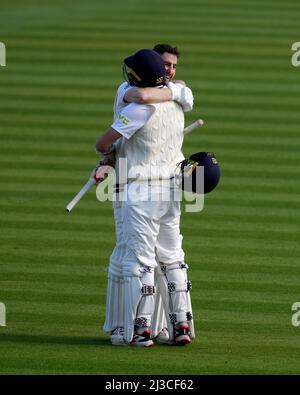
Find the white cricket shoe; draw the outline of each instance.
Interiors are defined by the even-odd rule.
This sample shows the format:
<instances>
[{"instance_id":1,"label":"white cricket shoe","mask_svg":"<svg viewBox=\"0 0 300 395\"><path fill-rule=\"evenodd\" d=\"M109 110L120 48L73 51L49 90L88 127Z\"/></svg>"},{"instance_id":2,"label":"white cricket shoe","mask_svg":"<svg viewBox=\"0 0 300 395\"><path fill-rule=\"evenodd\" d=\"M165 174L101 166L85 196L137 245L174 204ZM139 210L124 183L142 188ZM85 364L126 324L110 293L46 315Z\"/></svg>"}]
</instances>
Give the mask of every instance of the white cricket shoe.
<instances>
[{"instance_id":1,"label":"white cricket shoe","mask_svg":"<svg viewBox=\"0 0 300 395\"><path fill-rule=\"evenodd\" d=\"M114 345L121 346L125 346L129 344L125 342L124 335L124 328L122 327L117 327L119 328L115 328L111 333L111 344Z\"/></svg>"},{"instance_id":2,"label":"white cricket shoe","mask_svg":"<svg viewBox=\"0 0 300 395\"><path fill-rule=\"evenodd\" d=\"M151 333L151 331L150 330L146 330L141 334L134 334L133 339L130 344L130 345L140 347L150 347L154 345L153 339L152 341L150 337Z\"/></svg>"},{"instance_id":3,"label":"white cricket shoe","mask_svg":"<svg viewBox=\"0 0 300 395\"><path fill-rule=\"evenodd\" d=\"M178 346L184 346L190 343L191 341L191 339L189 335L189 326L186 324L180 324L176 330L175 339L175 344Z\"/></svg>"},{"instance_id":4,"label":"white cricket shoe","mask_svg":"<svg viewBox=\"0 0 300 395\"><path fill-rule=\"evenodd\" d=\"M154 339L153 339L155 343L162 344L169 344L170 340L169 333L167 328L163 328Z\"/></svg>"}]
</instances>

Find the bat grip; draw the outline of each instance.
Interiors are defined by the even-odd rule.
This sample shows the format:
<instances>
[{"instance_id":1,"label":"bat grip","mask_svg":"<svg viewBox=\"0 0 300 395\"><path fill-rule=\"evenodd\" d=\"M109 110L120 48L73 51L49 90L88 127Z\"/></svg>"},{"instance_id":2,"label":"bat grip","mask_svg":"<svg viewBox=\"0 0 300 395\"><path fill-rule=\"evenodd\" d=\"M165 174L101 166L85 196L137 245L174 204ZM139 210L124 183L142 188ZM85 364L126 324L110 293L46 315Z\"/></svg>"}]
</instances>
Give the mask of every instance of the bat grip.
<instances>
[{"instance_id":1,"label":"bat grip","mask_svg":"<svg viewBox=\"0 0 300 395\"><path fill-rule=\"evenodd\" d=\"M199 126L203 126L204 123L202 119L199 119L193 123L185 128L183 132L184 134L185 135L191 132L196 128L201 127Z\"/></svg>"}]
</instances>

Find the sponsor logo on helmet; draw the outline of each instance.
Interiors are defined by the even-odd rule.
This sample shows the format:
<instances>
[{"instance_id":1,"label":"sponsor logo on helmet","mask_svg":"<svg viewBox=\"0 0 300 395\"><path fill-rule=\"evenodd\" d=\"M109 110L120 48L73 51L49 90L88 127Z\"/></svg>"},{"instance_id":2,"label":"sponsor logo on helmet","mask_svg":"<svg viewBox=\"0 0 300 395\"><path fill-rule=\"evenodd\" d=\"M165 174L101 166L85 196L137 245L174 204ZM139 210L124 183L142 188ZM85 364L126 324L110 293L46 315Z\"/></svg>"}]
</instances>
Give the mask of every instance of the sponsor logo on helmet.
<instances>
[{"instance_id":1,"label":"sponsor logo on helmet","mask_svg":"<svg viewBox=\"0 0 300 395\"><path fill-rule=\"evenodd\" d=\"M142 81L142 78L131 68L127 68L129 74L131 74L135 77L138 82Z\"/></svg>"},{"instance_id":2,"label":"sponsor logo on helmet","mask_svg":"<svg viewBox=\"0 0 300 395\"><path fill-rule=\"evenodd\" d=\"M156 80L156 84L158 85L163 83L164 77L162 76Z\"/></svg>"}]
</instances>

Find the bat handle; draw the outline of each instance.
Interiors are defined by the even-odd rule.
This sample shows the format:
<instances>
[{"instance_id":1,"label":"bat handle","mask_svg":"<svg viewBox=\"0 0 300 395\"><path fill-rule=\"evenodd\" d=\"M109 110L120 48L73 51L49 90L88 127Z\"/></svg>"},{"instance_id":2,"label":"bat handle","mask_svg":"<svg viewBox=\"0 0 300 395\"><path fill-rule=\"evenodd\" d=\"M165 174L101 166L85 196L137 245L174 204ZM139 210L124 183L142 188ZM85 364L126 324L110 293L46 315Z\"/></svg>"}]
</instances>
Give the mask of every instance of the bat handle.
<instances>
[{"instance_id":1,"label":"bat handle","mask_svg":"<svg viewBox=\"0 0 300 395\"><path fill-rule=\"evenodd\" d=\"M76 195L72 200L66 207L66 211L69 213L73 208L80 200L85 194L95 183L94 179L92 178L90 178L87 182Z\"/></svg>"},{"instance_id":2,"label":"bat handle","mask_svg":"<svg viewBox=\"0 0 300 395\"><path fill-rule=\"evenodd\" d=\"M191 132L195 129L201 126L203 126L204 122L202 119L198 119L198 120L194 122L190 125L185 128L183 132L184 134L185 135Z\"/></svg>"}]
</instances>

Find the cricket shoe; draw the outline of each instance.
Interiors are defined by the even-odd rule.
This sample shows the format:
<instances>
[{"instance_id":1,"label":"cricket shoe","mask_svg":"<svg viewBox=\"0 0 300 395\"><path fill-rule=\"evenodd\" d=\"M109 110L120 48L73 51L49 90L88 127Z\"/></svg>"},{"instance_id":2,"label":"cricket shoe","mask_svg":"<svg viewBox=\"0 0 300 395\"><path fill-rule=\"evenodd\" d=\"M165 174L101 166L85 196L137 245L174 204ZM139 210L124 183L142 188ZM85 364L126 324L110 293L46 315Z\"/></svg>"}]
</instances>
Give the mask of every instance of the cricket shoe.
<instances>
[{"instance_id":1,"label":"cricket shoe","mask_svg":"<svg viewBox=\"0 0 300 395\"><path fill-rule=\"evenodd\" d=\"M190 343L191 341L191 339L189 335L189 326L186 324L180 324L176 330L175 339L175 344L179 346L184 346Z\"/></svg>"},{"instance_id":2,"label":"cricket shoe","mask_svg":"<svg viewBox=\"0 0 300 395\"><path fill-rule=\"evenodd\" d=\"M163 328L154 339L153 339L155 343L162 344L168 344L170 339L168 330L167 328Z\"/></svg>"},{"instance_id":3,"label":"cricket shoe","mask_svg":"<svg viewBox=\"0 0 300 395\"><path fill-rule=\"evenodd\" d=\"M122 327L117 327L119 328L115 328L111 333L111 344L114 345L121 346L125 346L129 344L125 342L124 335L124 328Z\"/></svg>"},{"instance_id":4,"label":"cricket shoe","mask_svg":"<svg viewBox=\"0 0 300 395\"><path fill-rule=\"evenodd\" d=\"M150 330L146 330L141 334L134 334L133 339L130 344L130 345L140 347L150 347L154 345L153 339L152 341L151 338L151 332Z\"/></svg>"}]
</instances>

